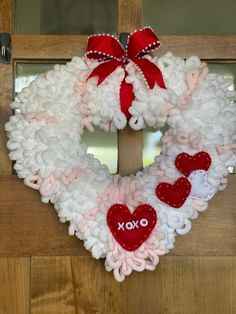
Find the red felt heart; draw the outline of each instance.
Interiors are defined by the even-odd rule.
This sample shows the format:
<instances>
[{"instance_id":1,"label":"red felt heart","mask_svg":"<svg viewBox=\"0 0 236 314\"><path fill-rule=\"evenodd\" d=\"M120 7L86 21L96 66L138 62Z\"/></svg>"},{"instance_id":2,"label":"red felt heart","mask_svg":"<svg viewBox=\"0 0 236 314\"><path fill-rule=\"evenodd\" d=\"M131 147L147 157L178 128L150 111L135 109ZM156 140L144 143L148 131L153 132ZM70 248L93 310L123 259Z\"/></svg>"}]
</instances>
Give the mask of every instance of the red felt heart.
<instances>
[{"instance_id":1,"label":"red felt heart","mask_svg":"<svg viewBox=\"0 0 236 314\"><path fill-rule=\"evenodd\" d=\"M107 215L107 223L109 227L111 232L116 240L125 250L130 251L134 251L141 246L144 241L149 237L157 222L157 217L155 209L151 206L147 204L143 204L139 206L135 209L133 213L129 211L128 207L122 204L114 204L109 208Z\"/></svg>"},{"instance_id":2,"label":"red felt heart","mask_svg":"<svg viewBox=\"0 0 236 314\"><path fill-rule=\"evenodd\" d=\"M158 184L156 188L156 194L159 199L163 202L167 204L172 207L177 208L181 207L185 202L190 193L191 189L191 184L188 180L187 178L182 177L177 180L173 185L165 182Z\"/></svg>"},{"instance_id":3,"label":"red felt heart","mask_svg":"<svg viewBox=\"0 0 236 314\"><path fill-rule=\"evenodd\" d=\"M177 169L187 177L189 176L192 171L199 170L203 170L207 171L211 164L211 158L209 154L206 152L202 151L192 156L187 153L182 153L177 156L175 160L175 165Z\"/></svg>"}]
</instances>

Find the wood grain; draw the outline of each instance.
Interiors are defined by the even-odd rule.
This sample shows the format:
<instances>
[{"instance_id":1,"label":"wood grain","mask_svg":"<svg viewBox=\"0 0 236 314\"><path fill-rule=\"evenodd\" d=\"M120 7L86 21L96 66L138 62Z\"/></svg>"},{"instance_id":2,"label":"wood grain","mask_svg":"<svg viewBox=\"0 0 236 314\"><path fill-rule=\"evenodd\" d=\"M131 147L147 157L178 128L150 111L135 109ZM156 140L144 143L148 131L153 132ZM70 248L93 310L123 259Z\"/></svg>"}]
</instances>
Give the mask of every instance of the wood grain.
<instances>
[{"instance_id":1,"label":"wood grain","mask_svg":"<svg viewBox=\"0 0 236 314\"><path fill-rule=\"evenodd\" d=\"M0 32L11 32L12 30L12 26L13 8L13 1L11 0L1 0L0 3Z\"/></svg>"},{"instance_id":2,"label":"wood grain","mask_svg":"<svg viewBox=\"0 0 236 314\"><path fill-rule=\"evenodd\" d=\"M71 261L70 257L54 257L50 258L40 257L32 257L31 268L31 314L60 314L58 313L67 314L74 314L78 313L76 310L76 297L74 287L74 280L71 267Z\"/></svg>"},{"instance_id":3,"label":"wood grain","mask_svg":"<svg viewBox=\"0 0 236 314\"><path fill-rule=\"evenodd\" d=\"M81 35L12 35L13 49L13 58L16 60L35 60L46 59L53 60L66 60L71 59L72 56L80 56L84 54L87 43L87 36ZM236 35L216 35L212 36L202 35L189 36L173 35L159 35L162 45L157 52L158 56L169 51L178 56L185 58L191 55L198 55L200 59L213 60L236 60ZM135 29L127 20L127 24L119 28L119 32L124 31L131 31Z\"/></svg>"},{"instance_id":4,"label":"wood grain","mask_svg":"<svg viewBox=\"0 0 236 314\"><path fill-rule=\"evenodd\" d=\"M116 282L112 274L105 271L102 259L97 261L89 257L71 257L71 264L70 257L33 257L32 262L32 279L31 283L32 291L32 313L70 313L89 314L93 313L104 314L135 314L139 313L152 314L220 314L224 313L234 314L236 310L235 290L236 286L236 257L179 257L167 256L162 258L158 267L154 272L147 271L140 273L135 272L122 283Z\"/></svg>"},{"instance_id":5,"label":"wood grain","mask_svg":"<svg viewBox=\"0 0 236 314\"><path fill-rule=\"evenodd\" d=\"M83 248L83 242L74 237L69 237L67 231L68 225L60 223L52 204L42 204L38 191L33 190L23 185L22 181L13 176L2 176L0 179L0 211L1 215L0 224L0 256L14 256L19 255L23 256L40 255L74 255L87 256L91 254ZM192 222L192 229L190 233L184 236L177 236L176 245L175 249L169 253L172 255L191 255L195 256L200 255L236 255L236 218L235 211L236 197L235 193L236 175L229 175L229 183L226 190L218 193L209 203L209 207L207 211L201 214L197 220Z\"/></svg>"},{"instance_id":6,"label":"wood grain","mask_svg":"<svg viewBox=\"0 0 236 314\"><path fill-rule=\"evenodd\" d=\"M12 163L9 158L8 155L8 150L6 146L7 140L7 136L5 130L5 124L9 119L9 117L11 113L10 104L12 100L10 95L9 98L2 98L0 95L0 175L4 175L11 174L12 172ZM1 72L3 65L0 65L0 82L1 80L2 74L7 72L11 72L11 70L7 65L3 70L1 74ZM11 75L6 75L6 80L8 79L7 78ZM6 83L2 84L6 86Z\"/></svg>"},{"instance_id":7,"label":"wood grain","mask_svg":"<svg viewBox=\"0 0 236 314\"><path fill-rule=\"evenodd\" d=\"M211 60L236 60L236 35L212 35L210 36L204 35L186 36L164 35L159 37L162 45L157 52L158 55L163 54L169 51L183 58L185 58L193 55L197 55L200 59Z\"/></svg>"},{"instance_id":8,"label":"wood grain","mask_svg":"<svg viewBox=\"0 0 236 314\"><path fill-rule=\"evenodd\" d=\"M68 236L68 225L60 223L57 217L55 210L51 204L45 204L41 203L39 193L23 185L22 180L18 180L15 176L8 177L0 176L0 211L1 215L0 224L0 256L13 256L18 255L22 256L41 255L64 255L77 254L88 255L83 246L82 242L75 237Z\"/></svg>"},{"instance_id":9,"label":"wood grain","mask_svg":"<svg viewBox=\"0 0 236 314\"><path fill-rule=\"evenodd\" d=\"M65 60L70 59L74 56L80 56L84 54L86 49L88 36L80 35L12 35L13 51L13 58L16 60L37 60L41 59L48 60L59 60L63 59Z\"/></svg>"},{"instance_id":10,"label":"wood grain","mask_svg":"<svg viewBox=\"0 0 236 314\"><path fill-rule=\"evenodd\" d=\"M5 314L26 314L30 313L30 258L25 258L20 257L16 258L0 258L0 313Z\"/></svg>"},{"instance_id":11,"label":"wood grain","mask_svg":"<svg viewBox=\"0 0 236 314\"><path fill-rule=\"evenodd\" d=\"M227 190L218 194L210 203L209 209L200 215L197 221L193 221L192 231L185 236L178 236L175 249L167 256L161 257L160 264L155 272L134 273L121 284L117 283L111 274L104 271L104 260L94 260L76 237L69 237L67 233L68 224L60 224L52 204L41 204L39 193L24 186L22 181L11 175L11 163L8 158L5 146L6 139L4 129L4 125L9 116L13 90L13 74L12 65L0 65L0 257L0 314L61 314L97 313L102 314L137 314L141 313L150 314L236 314L236 237L235 192L236 176L230 175ZM32 62L40 62L69 60L74 55L84 55L87 43L87 36L13 35L13 61ZM236 35L224 36L159 36L163 44L156 54L162 54L170 51L182 57L197 55L202 59L231 62L236 60ZM133 173L142 166L142 132L133 132L128 128L119 133L119 171L123 174ZM141 26L141 0L118 0L118 32L131 31ZM0 0L0 32L11 32L13 19L13 0Z\"/></svg>"},{"instance_id":12,"label":"wood grain","mask_svg":"<svg viewBox=\"0 0 236 314\"><path fill-rule=\"evenodd\" d=\"M6 136L4 128L5 123L7 122L11 112L10 105L11 100L12 102L13 92L13 71L12 64L7 65L5 64L0 64L0 174L11 174L12 170L12 164L8 157L8 153L6 147ZM0 32L7 32L12 33L12 7L13 3L9 0L2 0L0 3Z\"/></svg>"},{"instance_id":13,"label":"wood grain","mask_svg":"<svg viewBox=\"0 0 236 314\"><path fill-rule=\"evenodd\" d=\"M143 131L133 131L128 125L124 130L118 131L118 173L122 175L126 175L135 174L137 171L142 170L143 164L142 152L143 148ZM129 1L123 0L118 0L118 32L131 32L135 29L140 28L142 24L142 0L133 0Z\"/></svg>"},{"instance_id":14,"label":"wood grain","mask_svg":"<svg viewBox=\"0 0 236 314\"><path fill-rule=\"evenodd\" d=\"M123 32L131 32L141 27L142 25L142 0L128 0L130 1L124 0L118 0L118 33Z\"/></svg>"},{"instance_id":15,"label":"wood grain","mask_svg":"<svg viewBox=\"0 0 236 314\"><path fill-rule=\"evenodd\" d=\"M124 176L125 175L135 174L138 171L142 170L143 166L143 131L134 131L128 126L124 129L118 132L118 173Z\"/></svg>"}]
</instances>

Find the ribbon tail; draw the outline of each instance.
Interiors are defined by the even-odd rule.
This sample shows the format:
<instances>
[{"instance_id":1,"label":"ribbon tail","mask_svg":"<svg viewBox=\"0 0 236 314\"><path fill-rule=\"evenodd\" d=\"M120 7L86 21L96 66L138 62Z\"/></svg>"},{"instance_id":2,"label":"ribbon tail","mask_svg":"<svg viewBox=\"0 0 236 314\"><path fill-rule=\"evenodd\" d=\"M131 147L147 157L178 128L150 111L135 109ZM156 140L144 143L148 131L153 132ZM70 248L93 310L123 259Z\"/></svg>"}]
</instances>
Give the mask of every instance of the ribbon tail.
<instances>
[{"instance_id":1,"label":"ribbon tail","mask_svg":"<svg viewBox=\"0 0 236 314\"><path fill-rule=\"evenodd\" d=\"M128 120L131 116L131 115L129 112L129 108L132 104L133 101L135 97L133 90L133 85L129 83L126 82L124 78L121 84L120 89L120 106L121 110L125 115ZM126 73L125 78L127 74L128 73Z\"/></svg>"},{"instance_id":2,"label":"ribbon tail","mask_svg":"<svg viewBox=\"0 0 236 314\"><path fill-rule=\"evenodd\" d=\"M151 90L152 89L153 89L155 85L156 82L160 88L166 89L166 88L162 74L159 68L152 62L147 59L143 59L135 58L131 60L136 64L143 74Z\"/></svg>"},{"instance_id":3,"label":"ribbon tail","mask_svg":"<svg viewBox=\"0 0 236 314\"><path fill-rule=\"evenodd\" d=\"M98 81L97 85L100 85L115 69L120 65L119 61L115 60L110 61L104 62L100 64L92 71L87 79L87 80L92 77L97 76L98 76Z\"/></svg>"}]
</instances>

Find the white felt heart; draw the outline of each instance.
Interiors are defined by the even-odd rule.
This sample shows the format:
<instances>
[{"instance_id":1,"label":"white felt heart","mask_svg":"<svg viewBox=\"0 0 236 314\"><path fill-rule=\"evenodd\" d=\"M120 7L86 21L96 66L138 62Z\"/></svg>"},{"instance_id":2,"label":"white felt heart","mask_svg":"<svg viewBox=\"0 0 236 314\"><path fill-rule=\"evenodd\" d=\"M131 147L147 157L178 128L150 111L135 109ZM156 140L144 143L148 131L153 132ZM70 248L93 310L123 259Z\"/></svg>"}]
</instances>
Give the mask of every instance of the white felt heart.
<instances>
[{"instance_id":1,"label":"white felt heart","mask_svg":"<svg viewBox=\"0 0 236 314\"><path fill-rule=\"evenodd\" d=\"M205 170L198 170L191 172L191 173L188 178L188 179L191 183L192 186L191 191L191 196L195 198L198 198L202 200L207 201L213 197L216 191L215 190L212 185L208 182L207 173Z\"/></svg>"}]
</instances>

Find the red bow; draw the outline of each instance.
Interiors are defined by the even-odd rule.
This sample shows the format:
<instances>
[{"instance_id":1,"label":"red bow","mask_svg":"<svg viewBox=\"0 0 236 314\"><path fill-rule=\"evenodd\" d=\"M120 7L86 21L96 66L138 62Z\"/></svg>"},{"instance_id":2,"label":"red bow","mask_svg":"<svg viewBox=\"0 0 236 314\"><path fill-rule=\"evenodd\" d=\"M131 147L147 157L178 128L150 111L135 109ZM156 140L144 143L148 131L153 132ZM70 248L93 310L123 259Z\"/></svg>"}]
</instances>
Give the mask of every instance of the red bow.
<instances>
[{"instance_id":1,"label":"red bow","mask_svg":"<svg viewBox=\"0 0 236 314\"><path fill-rule=\"evenodd\" d=\"M98 86L119 66L125 67L125 65L131 61L134 63L143 74L146 81L150 89L153 89L156 83L162 88L166 88L161 71L154 63L143 57L146 53L158 48L161 43L150 27L146 27L132 33L128 38L127 46L125 50L118 40L114 37L110 35L94 35L88 38L88 42L86 56L90 59L96 59L104 62L98 65L91 73L87 79L98 75ZM133 91L133 86L125 81L127 74L125 70L125 76L121 84L120 91L120 101L121 111L125 114L128 119L131 116L128 110L132 103L135 97Z\"/></svg>"}]
</instances>

